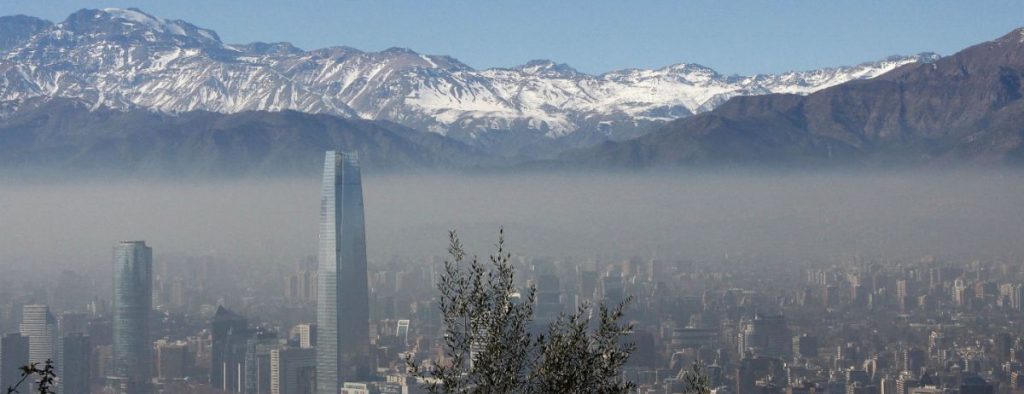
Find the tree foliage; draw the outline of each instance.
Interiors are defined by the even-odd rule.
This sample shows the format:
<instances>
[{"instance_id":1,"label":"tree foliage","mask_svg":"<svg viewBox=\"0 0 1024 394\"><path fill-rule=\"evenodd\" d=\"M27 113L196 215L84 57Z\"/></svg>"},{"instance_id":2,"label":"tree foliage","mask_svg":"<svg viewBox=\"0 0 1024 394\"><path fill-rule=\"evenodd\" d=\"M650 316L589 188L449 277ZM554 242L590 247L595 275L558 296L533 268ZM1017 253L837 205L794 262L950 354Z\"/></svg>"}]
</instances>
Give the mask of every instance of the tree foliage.
<instances>
[{"instance_id":1,"label":"tree foliage","mask_svg":"<svg viewBox=\"0 0 1024 394\"><path fill-rule=\"evenodd\" d=\"M40 367L40 363L32 363L20 367L21 373L21 378L12 386L7 387L6 394L12 394L19 393L18 388L27 381L30 376L39 376L35 383L35 392L42 394L55 394L53 387L55 383L56 374L52 360L47 359Z\"/></svg>"},{"instance_id":2,"label":"tree foliage","mask_svg":"<svg viewBox=\"0 0 1024 394\"><path fill-rule=\"evenodd\" d=\"M541 393L629 393L635 384L622 378L622 369L635 347L634 343L623 343L622 339L631 332L631 326L620 324L625 303L610 308L599 303L596 329L590 331L591 322L589 317L591 310L590 305L583 305L573 315L563 316L550 325L546 334L536 339L540 350L540 356L535 365L534 378L534 391Z\"/></svg>"},{"instance_id":3,"label":"tree foliage","mask_svg":"<svg viewBox=\"0 0 1024 394\"><path fill-rule=\"evenodd\" d=\"M620 322L626 302L610 308L602 304L597 308L597 319L592 319L593 307L585 304L572 314L563 315L549 325L544 334L534 336L530 332L537 289L530 285L520 292L515 285L515 271L501 230L498 235L497 252L489 257L489 263L482 262L476 257L468 258L456 231L449 232L449 254L452 259L446 261L438 284L440 309L444 326L444 359L427 368L408 357L407 362L412 374L427 380L426 389L433 393L551 393L628 393L635 385L623 379L621 370L636 345L625 341L633 328Z\"/></svg>"},{"instance_id":4,"label":"tree foliage","mask_svg":"<svg viewBox=\"0 0 1024 394\"><path fill-rule=\"evenodd\" d=\"M691 367L691 369L683 372L683 376L686 383L686 394L710 394L711 392L710 381L708 376L702 372L702 366L699 361L694 361Z\"/></svg>"}]
</instances>

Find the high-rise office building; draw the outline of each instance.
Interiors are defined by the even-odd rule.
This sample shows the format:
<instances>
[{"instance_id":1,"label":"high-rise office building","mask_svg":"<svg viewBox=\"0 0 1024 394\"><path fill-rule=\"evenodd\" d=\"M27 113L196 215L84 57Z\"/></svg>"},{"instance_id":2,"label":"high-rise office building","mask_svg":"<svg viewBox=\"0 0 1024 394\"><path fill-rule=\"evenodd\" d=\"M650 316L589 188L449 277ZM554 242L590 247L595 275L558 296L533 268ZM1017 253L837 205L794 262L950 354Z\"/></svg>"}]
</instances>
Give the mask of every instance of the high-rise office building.
<instances>
[{"instance_id":1,"label":"high-rise office building","mask_svg":"<svg viewBox=\"0 0 1024 394\"><path fill-rule=\"evenodd\" d=\"M90 337L80 333L73 333L62 338L57 366L58 394L90 394L92 347Z\"/></svg>"},{"instance_id":2,"label":"high-rise office building","mask_svg":"<svg viewBox=\"0 0 1024 394\"><path fill-rule=\"evenodd\" d=\"M49 360L56 361L57 349L58 330L57 321L47 305L35 304L37 305L24 305L22 311L23 316L20 328L21 335L25 336L29 338L29 362L34 363L43 363Z\"/></svg>"},{"instance_id":3,"label":"high-rise office building","mask_svg":"<svg viewBox=\"0 0 1024 394\"><path fill-rule=\"evenodd\" d=\"M251 337L246 343L246 349L244 359L244 389L242 392L248 394L270 394L271 390L271 351L281 347L280 343L277 337L276 333L256 330Z\"/></svg>"},{"instance_id":4,"label":"high-rise office building","mask_svg":"<svg viewBox=\"0 0 1024 394\"><path fill-rule=\"evenodd\" d=\"M95 336L89 335L92 339L94 347L94 353L92 369L92 376L100 378L106 378L112 375L112 345L97 345L97 341Z\"/></svg>"},{"instance_id":5,"label":"high-rise office building","mask_svg":"<svg viewBox=\"0 0 1024 394\"><path fill-rule=\"evenodd\" d=\"M291 329L291 336L298 339L298 344L300 348L313 348L316 343L316 337L317 333L315 324L299 324Z\"/></svg>"},{"instance_id":6,"label":"high-rise office building","mask_svg":"<svg viewBox=\"0 0 1024 394\"><path fill-rule=\"evenodd\" d=\"M785 319L782 315L769 315L757 313L748 325L744 333L744 343L743 350L751 349L755 350L755 354L767 357L786 358L792 354L792 337Z\"/></svg>"},{"instance_id":7,"label":"high-rise office building","mask_svg":"<svg viewBox=\"0 0 1024 394\"><path fill-rule=\"evenodd\" d=\"M244 376L244 360L247 342L253 332L248 329L247 319L223 307L219 307L213 318L211 330L212 337L211 350L211 367L210 380L211 386L224 391L236 392L241 389Z\"/></svg>"},{"instance_id":8,"label":"high-rise office building","mask_svg":"<svg viewBox=\"0 0 1024 394\"><path fill-rule=\"evenodd\" d=\"M113 300L113 374L115 388L135 393L145 393L150 391L149 386L152 375L152 346L149 321L152 308L152 249L146 245L144 241L123 241L114 247Z\"/></svg>"},{"instance_id":9,"label":"high-rise office building","mask_svg":"<svg viewBox=\"0 0 1024 394\"><path fill-rule=\"evenodd\" d=\"M560 286L559 278L553 274L543 274L537 276L536 288L537 290L537 297L535 309L535 316L537 324L544 327L549 323L557 319L564 309L561 299Z\"/></svg>"},{"instance_id":10,"label":"high-rise office building","mask_svg":"<svg viewBox=\"0 0 1024 394\"><path fill-rule=\"evenodd\" d=\"M338 394L339 382L362 379L369 374L369 304L363 202L360 169L356 153L337 153L329 150L326 154L322 183L321 218L319 237L317 317L317 391L326 394Z\"/></svg>"},{"instance_id":11,"label":"high-rise office building","mask_svg":"<svg viewBox=\"0 0 1024 394\"><path fill-rule=\"evenodd\" d=\"M155 343L155 357L156 364L153 372L160 381L169 381L186 377L190 371L194 359L190 353L188 347L188 343L184 341L170 341L162 339Z\"/></svg>"},{"instance_id":12,"label":"high-rise office building","mask_svg":"<svg viewBox=\"0 0 1024 394\"><path fill-rule=\"evenodd\" d=\"M81 312L63 312L58 319L59 336L68 336L72 334L79 333L85 334L87 332L88 324L88 315Z\"/></svg>"},{"instance_id":13,"label":"high-rise office building","mask_svg":"<svg viewBox=\"0 0 1024 394\"><path fill-rule=\"evenodd\" d=\"M561 282L557 274L555 264L549 260L536 260L533 265L533 269L535 276L536 299L535 314L535 326L547 328L547 324L555 320L565 310L562 303Z\"/></svg>"},{"instance_id":14,"label":"high-rise office building","mask_svg":"<svg viewBox=\"0 0 1024 394\"><path fill-rule=\"evenodd\" d=\"M818 342L817 337L809 335L807 333L793 338L793 354L798 357L807 358L811 358L818 357L819 350L818 349Z\"/></svg>"},{"instance_id":15,"label":"high-rise office building","mask_svg":"<svg viewBox=\"0 0 1024 394\"><path fill-rule=\"evenodd\" d=\"M296 268L294 273L286 277L285 288L285 295L288 300L307 303L315 302L316 298L317 282L317 278L316 261L311 259L308 261L305 260L297 264Z\"/></svg>"},{"instance_id":16,"label":"high-rise office building","mask_svg":"<svg viewBox=\"0 0 1024 394\"><path fill-rule=\"evenodd\" d=\"M994 386L981 377L975 376L969 376L964 378L960 386L959 394L992 394L994 391Z\"/></svg>"},{"instance_id":17,"label":"high-rise office building","mask_svg":"<svg viewBox=\"0 0 1024 394\"><path fill-rule=\"evenodd\" d=\"M397 321L396 330L396 335L399 339L400 343L404 346L409 346L408 335L409 337L410 320L403 319Z\"/></svg>"},{"instance_id":18,"label":"high-rise office building","mask_svg":"<svg viewBox=\"0 0 1024 394\"><path fill-rule=\"evenodd\" d=\"M26 365L29 361L29 338L18 333L5 334L0 341L0 387L5 388L12 386L20 379L21 374L20 367Z\"/></svg>"},{"instance_id":19,"label":"high-rise office building","mask_svg":"<svg viewBox=\"0 0 1024 394\"><path fill-rule=\"evenodd\" d=\"M308 348L279 348L270 351L271 375L271 394L313 394L313 379L316 367L316 355L314 349Z\"/></svg>"},{"instance_id":20,"label":"high-rise office building","mask_svg":"<svg viewBox=\"0 0 1024 394\"><path fill-rule=\"evenodd\" d=\"M601 278L601 286L603 294L603 301L608 305L617 305L625 300L625 292L623 280L620 273L616 272L612 272Z\"/></svg>"}]
</instances>

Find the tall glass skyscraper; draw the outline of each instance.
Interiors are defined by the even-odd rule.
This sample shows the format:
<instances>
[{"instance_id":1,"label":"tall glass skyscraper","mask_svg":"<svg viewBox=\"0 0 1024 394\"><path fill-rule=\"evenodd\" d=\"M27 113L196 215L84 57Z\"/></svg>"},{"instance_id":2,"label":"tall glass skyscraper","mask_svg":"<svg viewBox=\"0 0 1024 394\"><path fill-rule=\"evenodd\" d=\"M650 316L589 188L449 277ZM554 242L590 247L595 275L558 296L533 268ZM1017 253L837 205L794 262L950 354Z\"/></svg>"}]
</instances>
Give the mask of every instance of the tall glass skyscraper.
<instances>
[{"instance_id":1,"label":"tall glass skyscraper","mask_svg":"<svg viewBox=\"0 0 1024 394\"><path fill-rule=\"evenodd\" d=\"M317 371L317 392L324 394L337 394L342 381L363 379L369 376L369 298L368 294L364 212L360 170L357 154L328 151L326 155L322 183L321 218L319 236L317 318L318 335L316 349Z\"/></svg>"},{"instance_id":2,"label":"tall glass skyscraper","mask_svg":"<svg viewBox=\"0 0 1024 394\"><path fill-rule=\"evenodd\" d=\"M114 247L113 298L113 345L112 376L114 385L133 393L148 393L152 374L152 346L149 323L152 306L152 249L145 245L145 241L123 241Z\"/></svg>"}]
</instances>

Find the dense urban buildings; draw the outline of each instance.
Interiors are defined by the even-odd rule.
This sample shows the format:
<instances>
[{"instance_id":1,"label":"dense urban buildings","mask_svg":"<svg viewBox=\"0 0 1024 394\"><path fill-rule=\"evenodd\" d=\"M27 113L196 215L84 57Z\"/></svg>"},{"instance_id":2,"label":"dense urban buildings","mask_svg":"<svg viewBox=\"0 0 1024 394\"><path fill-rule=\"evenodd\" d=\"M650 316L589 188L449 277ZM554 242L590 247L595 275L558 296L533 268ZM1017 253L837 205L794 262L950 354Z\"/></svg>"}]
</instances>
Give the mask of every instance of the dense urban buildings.
<instances>
[{"instance_id":1,"label":"dense urban buildings","mask_svg":"<svg viewBox=\"0 0 1024 394\"><path fill-rule=\"evenodd\" d=\"M338 153L330 150L326 155L322 179L318 266L317 327L317 391L324 394L336 394L341 383L349 380L366 379L369 375L369 300L367 284L367 268L363 201L360 168L357 155L353 153Z\"/></svg>"},{"instance_id":2,"label":"dense urban buildings","mask_svg":"<svg viewBox=\"0 0 1024 394\"><path fill-rule=\"evenodd\" d=\"M702 362L715 394L1018 394L1024 392L1024 260L1017 258L960 259L927 257L911 261L855 258L795 263L749 256L719 260L663 260L651 257L533 257L513 255L520 290L534 284L543 295L537 298L538 323L587 303L612 303L631 298L626 318L635 325L631 339L638 346L624 372L642 394L681 393L688 389L683 373L695 361ZM270 270L206 258L173 256L155 261L143 243L118 245L117 265L130 272L150 261L154 282L181 283L181 292L147 293L141 287L123 283L115 293L98 286L94 294L69 298L52 286L21 284L0 295L0 324L9 331L0 341L0 384L19 377L15 366L29 362L32 348L37 359L53 356L58 365L58 392L144 392L146 385L132 387L117 378L120 326L133 322L115 317L126 300L144 305L152 301L151 326L144 345L153 369L145 383L159 393L212 392L310 394L318 391L318 358L325 335L317 306L289 287L299 265L308 277L317 277L301 255ZM404 358L435 359L441 355L440 318L436 305L436 281L443 259L435 256L366 262L367 332L354 340L366 340L365 376L338 376L338 393L418 393L423 382L407 375ZM327 186L342 196L352 196L344 181L345 157L339 154L340 187ZM328 334L336 347L349 337ZM327 244L326 251L338 250L342 267L346 253ZM348 205L329 197L324 207L329 213L329 204ZM85 280L83 275L68 274L61 277ZM337 228L348 229L341 219Z\"/></svg>"},{"instance_id":3,"label":"dense urban buildings","mask_svg":"<svg viewBox=\"0 0 1024 394\"><path fill-rule=\"evenodd\" d=\"M270 267L197 255L170 255L154 260L151 249L139 240L116 245L112 289L102 284L111 274L63 272L50 283L19 283L0 290L0 385L19 379L17 367L32 361L56 360L59 393L307 393L422 394L424 381L409 376L406 359L445 362L437 286L444 258L430 255L367 261L360 166L355 155L330 152L326 156L322 190L319 256L298 256ZM518 292L536 286L534 332L542 332L549 322L584 305L628 303L625 318L634 326L629 338L637 347L624 369L624 377L636 383L638 394L684 393L690 388L684 372L699 362L715 394L1024 394L1024 257L978 255L912 259L847 257L797 262L756 255L671 259L648 256L512 256Z\"/></svg>"},{"instance_id":4,"label":"dense urban buildings","mask_svg":"<svg viewBox=\"0 0 1024 394\"><path fill-rule=\"evenodd\" d=\"M681 373L695 361L702 362L716 394L810 394L1016 394L1024 391L1024 306L1020 298L1024 275L1024 260L1012 258L973 259L935 258L907 261L855 259L806 263L782 269L771 260L754 257L725 260L659 260L648 256L622 259L515 257L519 289L534 283L545 294L535 302L547 317L570 311L582 303L614 302L632 297L626 317L635 325L632 339L638 346L624 372L641 393L682 393L688 387ZM150 295L155 301L148 348L154 364L149 381L156 392L314 393L317 386L317 349L323 337L315 306L301 297L292 297L285 278L294 275L296 263L284 261L276 271L248 271L244 264L172 256L167 266L153 265L154 276L183 284L183 299ZM417 393L422 382L408 376L403 359L408 355L420 360L439 357L441 343L436 284L442 258L427 257L367 262L368 322L366 363L369 377L339 378L339 393ZM60 392L74 393L88 385L91 392L125 388L104 377L115 376L115 304L108 290L72 300L27 286L2 297L0 324L24 330L5 335L0 346L0 381L13 379L9 366L28 362L31 336L45 343L59 333L55 349L37 351L57 357ZM56 310L39 302L69 306Z\"/></svg>"},{"instance_id":5,"label":"dense urban buildings","mask_svg":"<svg viewBox=\"0 0 1024 394\"><path fill-rule=\"evenodd\" d=\"M152 249L146 245L144 241L124 241L114 247L113 304L113 372L111 378L116 381L115 385L122 387L129 393L147 393L152 376L152 341L150 333L150 325L153 291L153 268Z\"/></svg>"}]
</instances>

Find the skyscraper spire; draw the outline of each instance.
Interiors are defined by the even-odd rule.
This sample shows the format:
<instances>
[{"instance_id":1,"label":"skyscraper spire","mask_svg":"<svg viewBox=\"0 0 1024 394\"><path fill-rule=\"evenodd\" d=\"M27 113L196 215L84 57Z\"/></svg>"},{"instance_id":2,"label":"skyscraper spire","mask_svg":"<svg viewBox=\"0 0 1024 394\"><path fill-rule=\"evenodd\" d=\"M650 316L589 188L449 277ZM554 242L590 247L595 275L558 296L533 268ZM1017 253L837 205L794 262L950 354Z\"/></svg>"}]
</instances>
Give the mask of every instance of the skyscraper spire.
<instances>
[{"instance_id":1,"label":"skyscraper spire","mask_svg":"<svg viewBox=\"0 0 1024 394\"><path fill-rule=\"evenodd\" d=\"M318 342L316 347L317 367L317 392L325 394L338 394L341 382L366 378L369 374L369 299L368 295L364 213L360 169L356 153L339 153L329 150L326 154L323 174L318 264L318 289L317 312Z\"/></svg>"}]
</instances>

